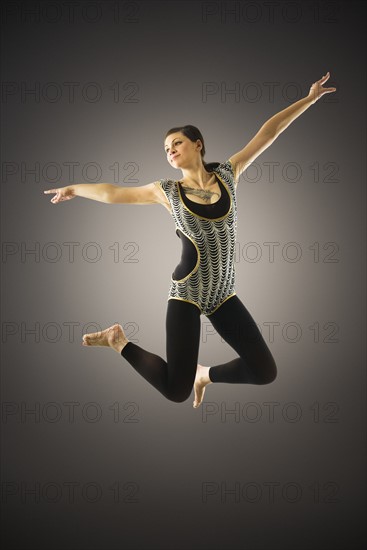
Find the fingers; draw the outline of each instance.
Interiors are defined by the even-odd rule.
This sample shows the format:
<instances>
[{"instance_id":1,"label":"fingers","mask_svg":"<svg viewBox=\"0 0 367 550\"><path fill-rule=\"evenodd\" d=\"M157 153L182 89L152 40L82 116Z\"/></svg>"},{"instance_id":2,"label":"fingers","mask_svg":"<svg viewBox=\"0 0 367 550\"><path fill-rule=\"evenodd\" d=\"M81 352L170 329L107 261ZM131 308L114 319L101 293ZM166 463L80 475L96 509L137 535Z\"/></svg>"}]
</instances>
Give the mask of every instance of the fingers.
<instances>
[{"instance_id":1,"label":"fingers","mask_svg":"<svg viewBox=\"0 0 367 550\"><path fill-rule=\"evenodd\" d=\"M322 84L327 81L330 77L330 72L328 71L322 78L320 81L321 83ZM335 92L336 90L336 88L334 87L331 87L327 88L322 88L324 93L328 93Z\"/></svg>"},{"instance_id":2,"label":"fingers","mask_svg":"<svg viewBox=\"0 0 367 550\"><path fill-rule=\"evenodd\" d=\"M323 84L330 78L330 73L329 71L317 82L313 84L315 85L319 85L323 93L329 93L337 91L335 87L323 88L322 85Z\"/></svg>"},{"instance_id":3,"label":"fingers","mask_svg":"<svg viewBox=\"0 0 367 550\"><path fill-rule=\"evenodd\" d=\"M50 189L48 190L44 190L44 194L48 194L52 193L56 195L49 201L55 204L56 203L61 201L59 200L63 200L60 198L60 194L58 189Z\"/></svg>"},{"instance_id":4,"label":"fingers","mask_svg":"<svg viewBox=\"0 0 367 550\"><path fill-rule=\"evenodd\" d=\"M74 196L69 194L69 195L63 192L63 188L58 188L54 189L44 190L44 194L48 194L53 193L56 195L49 201L55 204L56 203L62 202L63 201L70 200L75 197Z\"/></svg>"}]
</instances>

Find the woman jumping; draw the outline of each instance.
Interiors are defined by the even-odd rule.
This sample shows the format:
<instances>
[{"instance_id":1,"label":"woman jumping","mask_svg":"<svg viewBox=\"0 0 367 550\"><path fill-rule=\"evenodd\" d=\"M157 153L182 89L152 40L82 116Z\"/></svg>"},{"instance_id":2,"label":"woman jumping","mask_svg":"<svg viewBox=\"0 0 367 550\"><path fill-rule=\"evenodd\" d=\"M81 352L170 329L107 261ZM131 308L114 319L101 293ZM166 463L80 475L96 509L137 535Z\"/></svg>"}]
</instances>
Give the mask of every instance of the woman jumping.
<instances>
[{"instance_id":1,"label":"woman jumping","mask_svg":"<svg viewBox=\"0 0 367 550\"><path fill-rule=\"evenodd\" d=\"M237 211L236 188L241 173L300 115L324 94L336 91L336 88L322 88L330 76L329 72L311 86L309 94L270 118L244 148L221 163L206 163L203 159L205 152L204 140L199 130L191 125L173 128L167 132L164 147L170 165L182 171L183 177L178 181L164 179L139 187L122 187L110 184L79 184L43 191L56 194L50 201L55 204L78 196L106 203L141 204L162 204L174 219L178 236L182 243L182 258L172 274L167 303L166 326L166 351L167 361L128 340L120 324L115 324L105 330L83 335L83 346L109 346L127 360L137 372L170 401L181 403L189 397L194 386L195 398L193 405L196 409L202 402L206 386L211 383L268 384L276 379L277 369L274 359L251 315L236 294L234 257L237 225ZM208 367L198 364L200 329L200 318L202 314L208 317L216 331L237 352L238 357L224 364Z\"/></svg>"}]
</instances>

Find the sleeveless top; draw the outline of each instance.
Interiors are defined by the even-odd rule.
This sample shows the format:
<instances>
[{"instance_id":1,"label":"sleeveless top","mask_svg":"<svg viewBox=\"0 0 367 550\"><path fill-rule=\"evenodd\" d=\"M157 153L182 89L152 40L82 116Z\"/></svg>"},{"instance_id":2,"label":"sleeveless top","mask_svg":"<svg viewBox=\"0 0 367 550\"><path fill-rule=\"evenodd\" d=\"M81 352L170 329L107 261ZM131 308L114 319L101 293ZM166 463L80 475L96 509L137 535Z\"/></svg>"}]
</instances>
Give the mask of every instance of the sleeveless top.
<instances>
[{"instance_id":1,"label":"sleeveless top","mask_svg":"<svg viewBox=\"0 0 367 550\"><path fill-rule=\"evenodd\" d=\"M213 313L229 298L235 295L235 268L234 259L237 225L237 201L233 167L229 159L212 170L215 175L221 191L221 198L216 202L208 205L200 204L190 200L186 195L178 182L170 179L163 179L156 182L164 192L171 206L171 214L176 224L176 232L182 243L182 256L171 277L171 283L168 295L168 300L173 299L186 301L197 306L202 314L207 316Z\"/></svg>"}]
</instances>

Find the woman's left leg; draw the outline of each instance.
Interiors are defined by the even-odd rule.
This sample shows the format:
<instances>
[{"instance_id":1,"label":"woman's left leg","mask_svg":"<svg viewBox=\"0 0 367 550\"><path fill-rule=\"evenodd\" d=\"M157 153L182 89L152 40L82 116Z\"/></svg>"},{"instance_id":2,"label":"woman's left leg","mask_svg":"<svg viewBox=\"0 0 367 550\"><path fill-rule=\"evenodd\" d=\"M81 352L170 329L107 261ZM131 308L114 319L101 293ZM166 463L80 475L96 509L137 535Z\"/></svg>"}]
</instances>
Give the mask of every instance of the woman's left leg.
<instances>
[{"instance_id":1,"label":"woman's left leg","mask_svg":"<svg viewBox=\"0 0 367 550\"><path fill-rule=\"evenodd\" d=\"M253 318L238 296L234 295L225 302L213 313L207 316L220 336L238 353L239 357L224 364L209 367L209 377L212 382L234 383L265 384L273 382L277 375L277 369L275 361Z\"/></svg>"}]
</instances>

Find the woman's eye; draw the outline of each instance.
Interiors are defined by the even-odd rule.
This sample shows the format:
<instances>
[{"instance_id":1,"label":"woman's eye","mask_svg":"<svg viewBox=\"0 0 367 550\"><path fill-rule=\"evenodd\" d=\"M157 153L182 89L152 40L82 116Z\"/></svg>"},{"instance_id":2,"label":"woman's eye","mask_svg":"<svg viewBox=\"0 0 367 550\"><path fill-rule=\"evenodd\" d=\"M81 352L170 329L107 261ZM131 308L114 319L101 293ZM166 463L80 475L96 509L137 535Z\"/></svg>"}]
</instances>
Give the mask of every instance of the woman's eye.
<instances>
[{"instance_id":1,"label":"woman's eye","mask_svg":"<svg viewBox=\"0 0 367 550\"><path fill-rule=\"evenodd\" d=\"M175 141L175 145L179 144L180 142L181 144L181 141L177 141L176 143ZM166 155L168 152L168 148L166 151Z\"/></svg>"}]
</instances>

